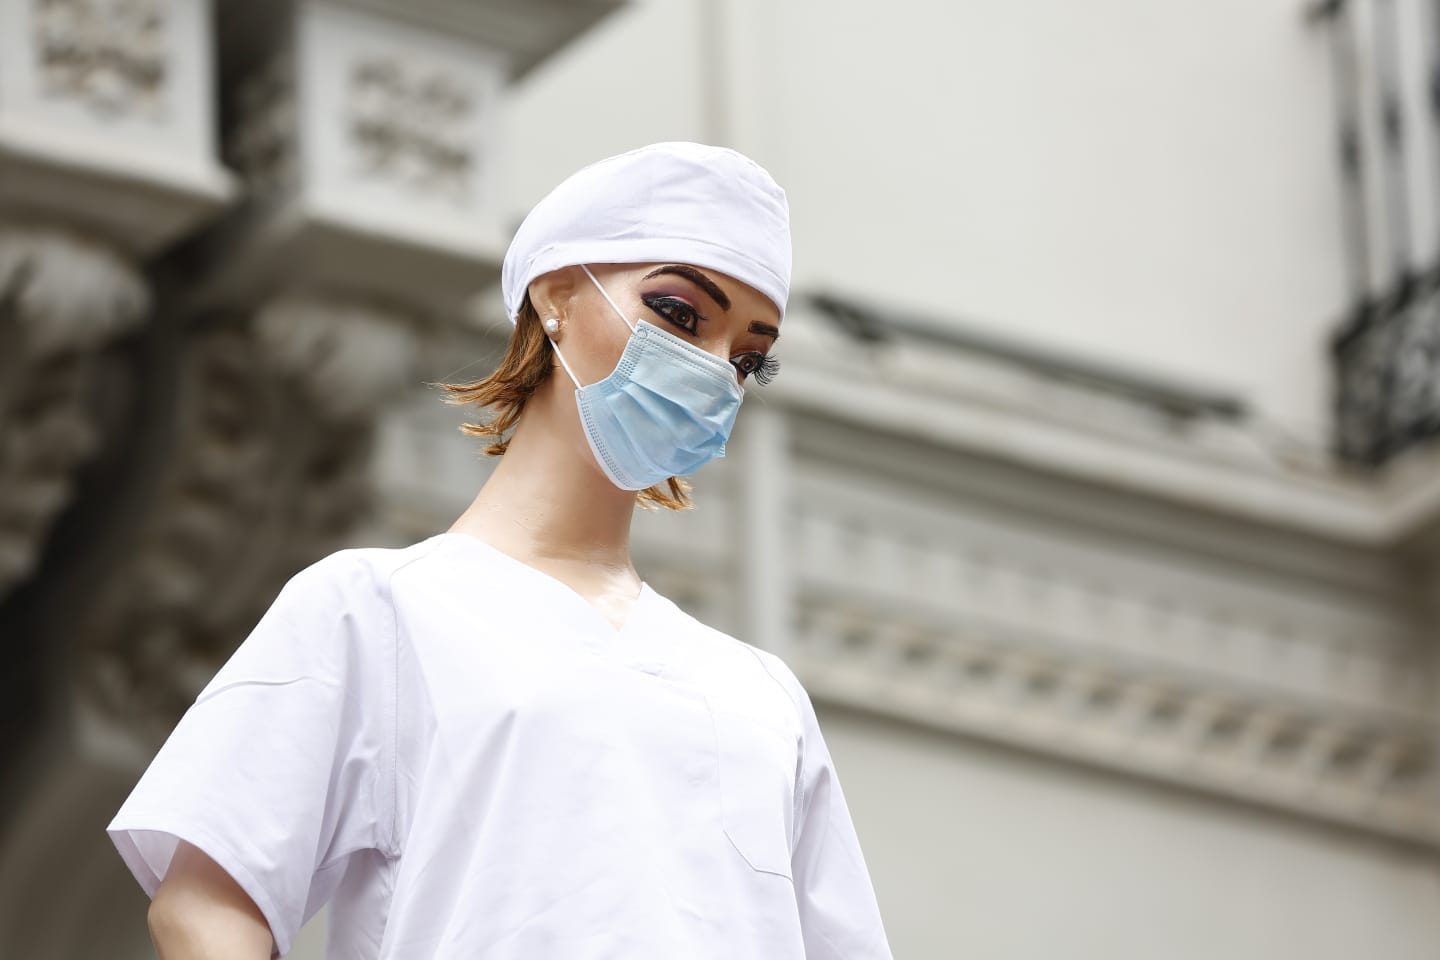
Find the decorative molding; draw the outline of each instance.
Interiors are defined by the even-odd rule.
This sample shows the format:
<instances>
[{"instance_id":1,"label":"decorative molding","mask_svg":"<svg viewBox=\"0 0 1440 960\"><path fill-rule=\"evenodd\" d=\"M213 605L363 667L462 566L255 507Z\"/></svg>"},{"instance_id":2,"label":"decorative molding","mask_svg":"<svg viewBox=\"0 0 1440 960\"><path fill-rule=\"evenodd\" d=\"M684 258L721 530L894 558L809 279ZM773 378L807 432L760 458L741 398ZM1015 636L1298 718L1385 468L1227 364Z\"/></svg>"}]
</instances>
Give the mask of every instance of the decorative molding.
<instances>
[{"instance_id":1,"label":"decorative molding","mask_svg":"<svg viewBox=\"0 0 1440 960\"><path fill-rule=\"evenodd\" d=\"M99 115L140 114L151 117L163 116L166 104L168 11L162 0L34 0L35 43L43 92L50 97L77 101Z\"/></svg>"},{"instance_id":2,"label":"decorative molding","mask_svg":"<svg viewBox=\"0 0 1440 960\"><path fill-rule=\"evenodd\" d=\"M149 292L134 266L111 249L88 238L55 228L0 228L0 429L0 502L0 597L31 573L40 546L54 519L70 499L72 474L98 447L93 388L99 366L98 348L141 324L149 306Z\"/></svg>"},{"instance_id":3,"label":"decorative molding","mask_svg":"<svg viewBox=\"0 0 1440 960\"><path fill-rule=\"evenodd\" d=\"M894 440L964 452L1012 465L1017 469L1169 503L1185 511L1203 510L1260 529L1319 538L1338 546L1388 550L1404 542L1418 526L1440 517L1440 445L1418 446L1374 473L1349 470L1326 451L1253 421L1180 423L1149 405L961 351L902 339L880 345L860 343L817 316L803 298L786 319L786 374L769 389L771 400L797 412L819 415Z\"/></svg>"},{"instance_id":4,"label":"decorative molding","mask_svg":"<svg viewBox=\"0 0 1440 960\"><path fill-rule=\"evenodd\" d=\"M1343 596L1318 599L1280 577L1258 584L1246 570L1194 572L1183 553L1140 559L1120 540L1101 550L1080 545L1063 531L1027 531L1023 519L989 512L967 521L967 505L916 504L896 489L865 494L850 481L801 472L788 536L797 583L786 655L818 695L944 729L1440 847L1440 825L1435 652L1407 611L1378 612Z\"/></svg>"},{"instance_id":5,"label":"decorative molding","mask_svg":"<svg viewBox=\"0 0 1440 960\"><path fill-rule=\"evenodd\" d=\"M111 568L112 579L95 593L76 631L71 658L82 700L103 715L121 720L140 736L158 740L259 618L287 576L336 546L354 519L367 510L371 429L365 421L329 421L294 380L277 371L252 329L221 329L202 337L187 352L176 398L178 416L172 449L150 482L150 499L126 547L127 563Z\"/></svg>"},{"instance_id":6,"label":"decorative molding","mask_svg":"<svg viewBox=\"0 0 1440 960\"><path fill-rule=\"evenodd\" d=\"M257 71L237 84L235 93L238 117L225 141L224 147L227 159L245 181L252 195L260 197L290 193L299 187L298 124L293 57L288 49L283 49L266 59Z\"/></svg>"},{"instance_id":7,"label":"decorative molding","mask_svg":"<svg viewBox=\"0 0 1440 960\"><path fill-rule=\"evenodd\" d=\"M491 48L465 37L463 31L418 30L395 11L381 13L330 2L283 4L285 16L261 30L242 6L223 5L216 11L224 61L239 77L223 131L226 155L248 182L248 199L193 245L203 278L191 288L193 309L251 311L288 289L366 297L427 318L450 316L497 274L504 250L487 152L497 118L491 106L501 86L504 68ZM451 11L462 22L475 11L472 4Z\"/></svg>"},{"instance_id":8,"label":"decorative molding","mask_svg":"<svg viewBox=\"0 0 1440 960\"><path fill-rule=\"evenodd\" d=\"M957 622L942 630L906 623L827 593L802 595L789 660L815 696L876 710L934 727L1419 842L1440 846L1440 817L1435 812L1436 744L1432 726L1418 721L1350 716L1315 703L1288 702L1227 685L1208 685L1178 674L1045 649L997 628Z\"/></svg>"},{"instance_id":9,"label":"decorative molding","mask_svg":"<svg viewBox=\"0 0 1440 960\"><path fill-rule=\"evenodd\" d=\"M395 182L423 194L431 194L461 202L468 202L474 167L479 163L475 136L476 101L464 83L443 69L428 68L397 55L372 55L358 60L351 66L347 95L347 130L359 177Z\"/></svg>"},{"instance_id":10,"label":"decorative molding","mask_svg":"<svg viewBox=\"0 0 1440 960\"><path fill-rule=\"evenodd\" d=\"M382 403L398 394L414 369L418 348L417 324L403 316L357 299L285 296L265 304L254 317L253 332L270 365L302 386L308 399L330 419L368 418L377 413Z\"/></svg>"},{"instance_id":11,"label":"decorative molding","mask_svg":"<svg viewBox=\"0 0 1440 960\"><path fill-rule=\"evenodd\" d=\"M553 56L612 12L625 6L626 0L568 0L538 4L533 0L487 0L482 4L458 4L450 0L339 0L344 6L368 12L396 23L484 44L503 53L511 69L521 74Z\"/></svg>"},{"instance_id":12,"label":"decorative molding","mask_svg":"<svg viewBox=\"0 0 1440 960\"><path fill-rule=\"evenodd\" d=\"M242 326L220 328L195 340L185 357L175 402L179 417L172 446L149 485L151 499L127 544L127 560L84 612L74 655L83 702L150 738L161 737L262 615L285 580L297 570L335 548L370 509L374 418L387 396L404 379L415 338L394 316L337 301L290 299L270 304Z\"/></svg>"},{"instance_id":13,"label":"decorative molding","mask_svg":"<svg viewBox=\"0 0 1440 960\"><path fill-rule=\"evenodd\" d=\"M1060 652L1082 651L1214 684L1260 687L1279 700L1315 701L1362 714L1417 720L1429 714L1435 669L1419 626L1402 613L1377 614L1341 600L1329 605L1296 593L1297 587L1276 577L1268 586L1255 582L1253 573L1238 565L1234 576L1190 574L1183 553L1151 560L1161 575L1151 577L1121 542L1110 550L1077 549L1063 539L1025 538L998 524L961 528L950 518L936 517L930 531L870 498L823 498L808 484L790 530L792 558L811 592L848 599L930 630L945 623L1030 638Z\"/></svg>"},{"instance_id":14,"label":"decorative molding","mask_svg":"<svg viewBox=\"0 0 1440 960\"><path fill-rule=\"evenodd\" d=\"M0 222L69 224L141 261L170 246L219 209L232 196L233 180L214 155L215 71L211 51L211 0L5 0L0 6L0 139Z\"/></svg>"},{"instance_id":15,"label":"decorative molding","mask_svg":"<svg viewBox=\"0 0 1440 960\"><path fill-rule=\"evenodd\" d=\"M136 327L149 309L149 293L134 264L106 244L75 232L53 227L11 227L0 227L0 297L11 305L12 319L23 331L23 346L28 355L43 358L70 351L92 349Z\"/></svg>"}]
</instances>

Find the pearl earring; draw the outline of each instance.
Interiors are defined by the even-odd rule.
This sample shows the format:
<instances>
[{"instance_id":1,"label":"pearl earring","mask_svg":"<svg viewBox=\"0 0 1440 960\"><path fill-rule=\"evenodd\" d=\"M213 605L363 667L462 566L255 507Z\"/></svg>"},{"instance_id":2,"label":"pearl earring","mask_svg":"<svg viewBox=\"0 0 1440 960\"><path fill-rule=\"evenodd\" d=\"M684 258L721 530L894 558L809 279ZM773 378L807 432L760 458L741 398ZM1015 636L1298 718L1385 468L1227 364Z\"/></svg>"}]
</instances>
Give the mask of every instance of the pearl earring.
<instances>
[{"instance_id":1,"label":"pearl earring","mask_svg":"<svg viewBox=\"0 0 1440 960\"><path fill-rule=\"evenodd\" d=\"M550 317L543 320L543 327L546 332L552 336L558 332L560 328L560 322L558 318Z\"/></svg>"}]
</instances>

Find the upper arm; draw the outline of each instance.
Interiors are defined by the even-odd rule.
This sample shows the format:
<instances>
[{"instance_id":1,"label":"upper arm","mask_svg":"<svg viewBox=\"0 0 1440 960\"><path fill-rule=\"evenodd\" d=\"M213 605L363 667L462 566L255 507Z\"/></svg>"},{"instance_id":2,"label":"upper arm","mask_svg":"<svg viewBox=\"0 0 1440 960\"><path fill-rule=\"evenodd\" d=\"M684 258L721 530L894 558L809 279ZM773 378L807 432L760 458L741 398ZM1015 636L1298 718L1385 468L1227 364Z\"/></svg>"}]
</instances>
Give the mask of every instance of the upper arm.
<instances>
[{"instance_id":1,"label":"upper arm","mask_svg":"<svg viewBox=\"0 0 1440 960\"><path fill-rule=\"evenodd\" d=\"M181 867L182 842L203 851L259 909L281 953L288 951L297 931L334 893L349 854L364 849L389 850L392 836L393 730L393 619L386 596L378 594L372 573L357 557L337 554L301 572L287 584L260 622L189 708L107 828L118 850L145 891L155 897L171 870Z\"/></svg>"},{"instance_id":2,"label":"upper arm","mask_svg":"<svg viewBox=\"0 0 1440 960\"><path fill-rule=\"evenodd\" d=\"M261 911L235 880L199 848L182 841L178 845L171 863L150 905L148 919L151 933L161 960L179 960L191 956L220 957L255 960L267 960L274 954L274 938Z\"/></svg>"}]
</instances>

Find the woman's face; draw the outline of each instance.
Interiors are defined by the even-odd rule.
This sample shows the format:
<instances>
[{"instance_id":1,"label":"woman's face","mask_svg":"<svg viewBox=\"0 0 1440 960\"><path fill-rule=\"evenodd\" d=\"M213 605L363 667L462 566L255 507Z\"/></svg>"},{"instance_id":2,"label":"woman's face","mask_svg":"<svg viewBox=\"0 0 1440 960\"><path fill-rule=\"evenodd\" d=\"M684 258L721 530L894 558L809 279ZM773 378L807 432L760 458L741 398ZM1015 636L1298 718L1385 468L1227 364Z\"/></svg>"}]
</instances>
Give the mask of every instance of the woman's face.
<instances>
[{"instance_id":1,"label":"woman's face","mask_svg":"<svg viewBox=\"0 0 1440 960\"><path fill-rule=\"evenodd\" d=\"M741 383L769 381L778 363L768 357L779 335L780 311L766 296L749 285L710 268L664 262L644 264L595 264L589 268L632 325L641 319L686 340L705 351L732 364ZM572 309L559 342L582 383L594 383L612 373L630 336L630 330L578 267Z\"/></svg>"}]
</instances>

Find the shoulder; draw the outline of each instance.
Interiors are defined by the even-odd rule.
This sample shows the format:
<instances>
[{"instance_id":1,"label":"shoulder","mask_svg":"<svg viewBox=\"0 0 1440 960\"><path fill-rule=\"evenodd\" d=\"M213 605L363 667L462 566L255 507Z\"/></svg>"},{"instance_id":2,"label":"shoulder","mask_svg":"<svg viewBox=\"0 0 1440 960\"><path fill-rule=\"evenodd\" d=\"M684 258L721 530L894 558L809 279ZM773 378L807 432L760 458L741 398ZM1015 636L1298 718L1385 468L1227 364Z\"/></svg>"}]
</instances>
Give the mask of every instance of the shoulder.
<instances>
[{"instance_id":1,"label":"shoulder","mask_svg":"<svg viewBox=\"0 0 1440 960\"><path fill-rule=\"evenodd\" d=\"M802 729L808 726L807 719L812 713L808 695L802 683L784 659L774 653L757 647L700 621L676 608L687 626L687 638L692 649L690 664L707 678L707 694L722 708L741 713L753 712L749 707L740 705L740 700L753 704L764 701L779 706Z\"/></svg>"},{"instance_id":2,"label":"shoulder","mask_svg":"<svg viewBox=\"0 0 1440 960\"><path fill-rule=\"evenodd\" d=\"M201 699L239 682L287 682L302 677L336 684L356 675L368 663L384 660L373 655L393 642L394 616L389 583L395 572L424 552L425 542L404 548L356 547L337 550L306 565L287 580L247 636L202 691Z\"/></svg>"},{"instance_id":3,"label":"shoulder","mask_svg":"<svg viewBox=\"0 0 1440 960\"><path fill-rule=\"evenodd\" d=\"M310 606L335 612L358 608L381 608L389 605L392 579L397 572L428 555L436 546L432 538L406 547L351 547L338 550L316 560L292 575L280 591L276 601L294 605Z\"/></svg>"},{"instance_id":4,"label":"shoulder","mask_svg":"<svg viewBox=\"0 0 1440 960\"><path fill-rule=\"evenodd\" d=\"M784 659L772 652L744 644L776 686L784 693L793 711L803 736L813 736L818 730L818 722L813 704L806 688Z\"/></svg>"}]
</instances>

